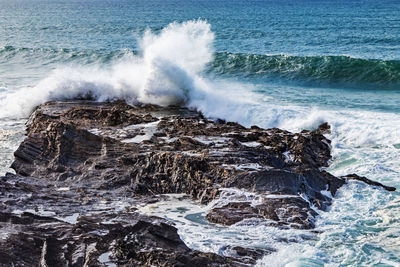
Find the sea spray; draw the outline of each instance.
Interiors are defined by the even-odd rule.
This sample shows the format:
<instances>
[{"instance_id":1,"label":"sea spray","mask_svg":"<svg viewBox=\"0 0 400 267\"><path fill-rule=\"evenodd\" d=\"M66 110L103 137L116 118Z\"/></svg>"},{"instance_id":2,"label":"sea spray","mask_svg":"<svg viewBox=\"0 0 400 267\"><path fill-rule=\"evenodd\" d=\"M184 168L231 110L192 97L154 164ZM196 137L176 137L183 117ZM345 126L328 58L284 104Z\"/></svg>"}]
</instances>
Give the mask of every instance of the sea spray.
<instances>
[{"instance_id":1,"label":"sea spray","mask_svg":"<svg viewBox=\"0 0 400 267\"><path fill-rule=\"evenodd\" d=\"M203 20L195 20L181 23L171 23L157 34L147 30L139 41L139 52L136 56L129 53L110 66L94 65L86 66L60 67L52 71L48 77L42 80L35 87L27 87L11 92L7 92L0 100L1 107L0 117L19 118L28 116L35 106L51 100L90 99L96 101L107 101L117 99L124 99L132 105L138 102L162 105L181 104L198 110L211 117L220 117L234 121L247 121L253 105L257 102L253 96L251 85L224 79L208 79L202 75L208 65L213 59L213 48L214 34L211 30L210 24Z\"/></svg>"},{"instance_id":2,"label":"sea spray","mask_svg":"<svg viewBox=\"0 0 400 267\"><path fill-rule=\"evenodd\" d=\"M172 23L165 28L157 35L148 30L140 41L140 55L126 57L123 61L106 68L101 66L81 67L83 66L58 68L32 88L28 87L7 94L1 101L2 108L0 117L26 117L34 107L46 101L53 100L63 100L81 98L90 98L97 101L104 101L122 98L132 103L139 102L165 105L190 102L191 95L200 95L205 91L206 83L200 75L207 63L211 62L213 53L212 44L214 36L207 22L199 20L180 23Z\"/></svg>"},{"instance_id":3,"label":"sea spray","mask_svg":"<svg viewBox=\"0 0 400 267\"><path fill-rule=\"evenodd\" d=\"M145 34L140 42L140 47L143 54L141 59L143 67L142 72L137 74L142 75L141 86L138 93L138 100L142 102L159 104L163 105L174 104L181 102L188 102L191 94L198 90L202 90L201 78L199 75L212 59L213 50L212 45L214 37L209 24L201 20L185 22L181 24L173 23L164 28L160 34L156 35L148 30Z\"/></svg>"}]
</instances>

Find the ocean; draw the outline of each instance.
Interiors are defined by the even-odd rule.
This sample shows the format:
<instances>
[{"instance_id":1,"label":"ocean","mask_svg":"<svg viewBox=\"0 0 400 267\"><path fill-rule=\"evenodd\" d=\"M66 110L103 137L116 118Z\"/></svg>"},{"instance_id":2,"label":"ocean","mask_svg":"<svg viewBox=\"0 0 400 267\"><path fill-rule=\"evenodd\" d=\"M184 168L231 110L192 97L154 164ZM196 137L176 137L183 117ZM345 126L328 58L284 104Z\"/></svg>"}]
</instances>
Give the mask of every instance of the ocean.
<instances>
[{"instance_id":1,"label":"ocean","mask_svg":"<svg viewBox=\"0 0 400 267\"><path fill-rule=\"evenodd\" d=\"M85 1L43 0L0 0L0 175L8 171L15 151L24 136L24 123L34 107L46 101L86 98L102 101L123 98L129 103L143 102L163 105L182 104L200 111L209 117L236 121L246 126L277 127L292 131L315 128L325 121L332 126L332 160L328 171L336 175L355 173L400 189L400 2L396 0L326 0L261 1L217 0L89 0ZM176 222L180 235L190 248L219 253L224 244L251 244L274 248L278 251L266 256L257 263L262 266L400 266L400 192L387 192L358 182L351 182L339 190L331 207L317 218L315 231L297 230L282 230L265 226L250 227L243 225L224 227L209 224L204 219L204 207L192 201L170 195L170 200L142 212L160 214Z\"/></svg>"}]
</instances>

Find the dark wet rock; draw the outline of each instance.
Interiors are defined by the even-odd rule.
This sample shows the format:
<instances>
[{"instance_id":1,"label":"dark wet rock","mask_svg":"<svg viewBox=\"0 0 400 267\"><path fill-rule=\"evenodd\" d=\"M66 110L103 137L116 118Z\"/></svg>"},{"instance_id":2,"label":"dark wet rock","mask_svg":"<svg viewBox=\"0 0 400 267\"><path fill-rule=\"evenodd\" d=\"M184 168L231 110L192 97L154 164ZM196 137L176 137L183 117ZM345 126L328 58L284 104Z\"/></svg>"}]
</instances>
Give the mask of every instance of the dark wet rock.
<instances>
[{"instance_id":1,"label":"dark wet rock","mask_svg":"<svg viewBox=\"0 0 400 267\"><path fill-rule=\"evenodd\" d=\"M276 252L276 250L272 248L262 247L263 248L259 247L252 248L248 247L234 246L228 245L221 248L221 251L225 254L234 255L239 258L244 262L251 265L255 264L257 260L262 258L263 256Z\"/></svg>"},{"instance_id":2,"label":"dark wet rock","mask_svg":"<svg viewBox=\"0 0 400 267\"><path fill-rule=\"evenodd\" d=\"M206 203L218 196L218 187L234 187L260 193L300 195L305 194L312 203L319 203L318 207L323 209L330 203L330 199L320 194L323 189L333 193L342 185L342 180L332 176L328 180L318 168L327 165L330 158L329 141L320 133L329 126L322 126L316 131L305 131L295 134L277 129L265 130L254 126L248 129L238 124L219 120L213 121L205 119L201 114L179 107L168 107L146 106L132 107L122 102L110 103L70 102L51 102L39 107L33 114L28 123L28 135L15 154L16 159L12 166L19 175L40 177L66 183L77 183L100 189L121 188L133 195L142 194L185 193Z\"/></svg>"},{"instance_id":3,"label":"dark wet rock","mask_svg":"<svg viewBox=\"0 0 400 267\"><path fill-rule=\"evenodd\" d=\"M225 225L231 225L246 219L255 218L263 218L263 216L259 215L256 208L252 207L249 202L229 202L229 203L221 207L214 208L207 214L206 218L211 222L217 223Z\"/></svg>"},{"instance_id":4,"label":"dark wet rock","mask_svg":"<svg viewBox=\"0 0 400 267\"><path fill-rule=\"evenodd\" d=\"M193 265L202 266L241 266L242 263L231 258L209 253L203 253L189 249L182 241L177 233L177 229L163 222L158 222L137 214L131 214L129 223L121 221L104 224L100 215L80 220L74 224L67 223L53 218L26 213L18 215L7 213L0 213L1 217L0 225L5 227L8 222L14 225L20 230L15 233L8 233L7 242L0 242L0 266L39 266L66 266L103 266L107 263L113 263L119 266L189 266Z\"/></svg>"},{"instance_id":5,"label":"dark wet rock","mask_svg":"<svg viewBox=\"0 0 400 267\"><path fill-rule=\"evenodd\" d=\"M119 264L130 266L140 265L144 264L148 266L229 266L235 263L239 265L241 264L228 258L209 253L203 253L190 250L182 241L174 228L166 224L161 224L156 226L150 223L141 222L133 227L133 231L127 233L121 238L117 239L113 253L119 260ZM154 253L155 248L162 249L163 253Z\"/></svg>"},{"instance_id":6,"label":"dark wet rock","mask_svg":"<svg viewBox=\"0 0 400 267\"><path fill-rule=\"evenodd\" d=\"M396 191L396 188L394 187L384 185L378 182L374 181L362 176L360 176L356 174L348 174L350 175L343 176L341 177L347 180L355 180L363 182L369 185L380 187L381 187L388 191Z\"/></svg>"},{"instance_id":7,"label":"dark wet rock","mask_svg":"<svg viewBox=\"0 0 400 267\"><path fill-rule=\"evenodd\" d=\"M246 128L236 123L205 118L201 113L181 107L162 107L151 105L130 106L121 101L112 103L98 103L86 101L50 102L38 107L29 118L26 137L15 153L15 160L12 165L17 175L8 174L0 179L0 233L4 233L5 238L0 239L0 264L28 265L59 266L101 266L109 262L122 266L237 266L254 263L264 253L256 248L236 249L235 258L191 250L183 243L174 227L164 219L137 214L137 206L158 201L162 193L184 193L203 203L214 203L207 217L210 222L227 225L249 221L275 226L308 229L313 228L318 209L326 210L337 190L346 181L320 169L330 161L330 141L323 136L331 128L325 123L318 130L292 133L278 129Z\"/></svg>"},{"instance_id":8,"label":"dark wet rock","mask_svg":"<svg viewBox=\"0 0 400 267\"><path fill-rule=\"evenodd\" d=\"M324 123L322 123L315 132L319 134L330 134L331 132L331 126L326 122Z\"/></svg>"},{"instance_id":9,"label":"dark wet rock","mask_svg":"<svg viewBox=\"0 0 400 267\"><path fill-rule=\"evenodd\" d=\"M317 207L324 209L332 200L319 192L327 189L333 193L343 184L342 180L333 176L325 177L319 168L327 165L330 158L329 141L320 133L329 126L322 126L316 131L305 131L295 134L274 128L267 130L252 126L249 130L238 124L221 120L213 121L205 119L201 114L180 107L130 106L122 102L110 103L70 102L50 102L39 107L32 115L28 123L28 132L27 137L15 153L15 160L12 166L19 175L41 177L59 182L84 184L89 187L101 189L122 188L134 195L140 194L185 193L206 203L218 196L218 187L235 187L258 193L305 195L311 203L318 203ZM309 228L309 221L305 220L304 227Z\"/></svg>"},{"instance_id":10,"label":"dark wet rock","mask_svg":"<svg viewBox=\"0 0 400 267\"><path fill-rule=\"evenodd\" d=\"M310 229L314 227L313 219L317 214L312 208L311 210L309 203L300 197L292 196L285 196L272 196L262 199L260 204L252 205L248 202L231 202L221 207L216 207L210 210L206 217L211 222L227 225L231 225L247 219L251 219L251 223L254 223L254 219L259 219L259 222L266 225L283 227L288 226L295 228Z\"/></svg>"}]
</instances>

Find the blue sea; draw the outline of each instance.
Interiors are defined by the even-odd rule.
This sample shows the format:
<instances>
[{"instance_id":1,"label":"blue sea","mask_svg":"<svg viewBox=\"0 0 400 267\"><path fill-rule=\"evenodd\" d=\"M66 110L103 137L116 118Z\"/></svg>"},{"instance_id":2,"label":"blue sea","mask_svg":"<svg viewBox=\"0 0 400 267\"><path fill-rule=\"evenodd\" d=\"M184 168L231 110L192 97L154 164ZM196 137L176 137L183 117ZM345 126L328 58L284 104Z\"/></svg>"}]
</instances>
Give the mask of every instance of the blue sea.
<instances>
[{"instance_id":1,"label":"blue sea","mask_svg":"<svg viewBox=\"0 0 400 267\"><path fill-rule=\"evenodd\" d=\"M327 122L333 127L331 135L333 160L327 170L336 175L356 173L400 189L400 0L325 0L282 0L278 1L200 0L0 0L0 174L7 172L15 150L23 138L25 121L34 107L49 100L63 100L87 97L100 101L124 98L129 103L143 102L163 105L180 104L199 110L209 117L236 121L247 126L277 127L293 131L316 128L320 123ZM179 203L172 197L170 202L158 207L159 214L176 221L181 237L191 248L219 253L225 244L250 244L276 248L277 252L264 257L257 264L261 266L400 266L400 193L386 191L356 182L352 182L339 190L331 207L316 219L316 231L282 230L264 226L252 227L241 225L219 228L193 216L205 208L194 202ZM170 208L186 204L185 220L180 220Z\"/></svg>"}]
</instances>

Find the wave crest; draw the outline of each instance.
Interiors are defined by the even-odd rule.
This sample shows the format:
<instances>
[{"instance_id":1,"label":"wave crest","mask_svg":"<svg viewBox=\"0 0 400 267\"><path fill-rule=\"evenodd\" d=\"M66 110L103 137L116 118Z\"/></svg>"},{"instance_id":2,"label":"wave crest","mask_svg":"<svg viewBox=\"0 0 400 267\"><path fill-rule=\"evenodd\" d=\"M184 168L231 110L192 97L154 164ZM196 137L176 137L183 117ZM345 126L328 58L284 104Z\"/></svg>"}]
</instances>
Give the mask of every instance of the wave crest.
<instances>
[{"instance_id":1,"label":"wave crest","mask_svg":"<svg viewBox=\"0 0 400 267\"><path fill-rule=\"evenodd\" d=\"M216 54L215 59L210 66L210 70L218 74L238 74L250 76L264 76L284 78L291 80L298 80L308 82L322 82L352 84L398 85L400 85L400 60L394 60L361 59L348 56L300 56L278 55L264 55L237 53L230 53L225 52Z\"/></svg>"}]
</instances>

